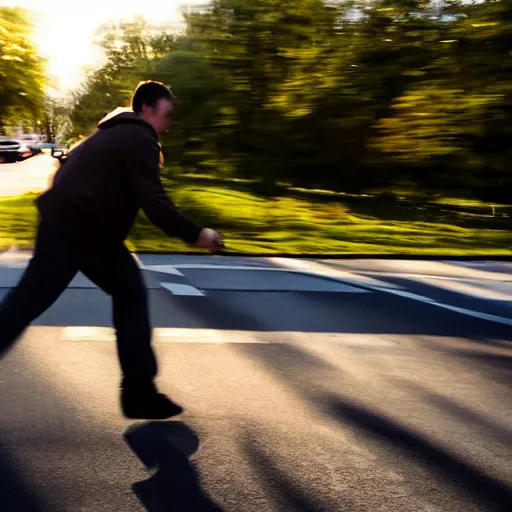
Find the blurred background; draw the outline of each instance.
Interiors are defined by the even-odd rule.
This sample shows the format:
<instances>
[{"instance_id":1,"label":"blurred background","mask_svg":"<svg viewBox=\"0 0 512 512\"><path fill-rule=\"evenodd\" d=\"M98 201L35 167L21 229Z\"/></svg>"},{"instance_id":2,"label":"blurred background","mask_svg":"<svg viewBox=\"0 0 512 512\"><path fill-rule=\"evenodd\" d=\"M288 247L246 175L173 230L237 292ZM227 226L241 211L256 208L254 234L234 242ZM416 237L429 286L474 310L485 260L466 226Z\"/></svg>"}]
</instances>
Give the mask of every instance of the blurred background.
<instances>
[{"instance_id":1,"label":"blurred background","mask_svg":"<svg viewBox=\"0 0 512 512\"><path fill-rule=\"evenodd\" d=\"M170 197L190 216L224 233L228 250L244 253L337 254L511 255L512 153L512 1L423 1L219 0L181 4L174 2L91 2L77 6L55 0L44 2L0 2L0 146L20 142L20 166L34 160L43 166L44 152L53 147L68 147L89 135L106 112L127 104L138 81L152 78L169 84L176 97L176 125L161 139L164 161L162 176ZM33 202L37 189L21 194L4 194L0 201L0 247L31 247L37 216ZM188 248L179 241L168 239L141 214L128 242L135 251L182 251ZM19 175L10 171L9 181Z\"/></svg>"}]
</instances>

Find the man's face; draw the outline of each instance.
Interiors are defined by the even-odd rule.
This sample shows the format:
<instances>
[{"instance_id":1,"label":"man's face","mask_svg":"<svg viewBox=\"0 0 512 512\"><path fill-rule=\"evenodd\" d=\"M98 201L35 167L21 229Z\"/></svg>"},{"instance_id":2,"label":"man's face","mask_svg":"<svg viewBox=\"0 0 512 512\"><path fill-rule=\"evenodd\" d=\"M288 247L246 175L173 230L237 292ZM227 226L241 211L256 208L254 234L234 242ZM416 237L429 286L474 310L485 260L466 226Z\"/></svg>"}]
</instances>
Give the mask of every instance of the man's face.
<instances>
[{"instance_id":1,"label":"man's face","mask_svg":"<svg viewBox=\"0 0 512 512\"><path fill-rule=\"evenodd\" d=\"M141 117L147 122L152 125L156 132L160 135L168 131L173 123L173 113L174 107L173 102L167 99L161 98L155 105L154 107L150 107L144 106Z\"/></svg>"}]
</instances>

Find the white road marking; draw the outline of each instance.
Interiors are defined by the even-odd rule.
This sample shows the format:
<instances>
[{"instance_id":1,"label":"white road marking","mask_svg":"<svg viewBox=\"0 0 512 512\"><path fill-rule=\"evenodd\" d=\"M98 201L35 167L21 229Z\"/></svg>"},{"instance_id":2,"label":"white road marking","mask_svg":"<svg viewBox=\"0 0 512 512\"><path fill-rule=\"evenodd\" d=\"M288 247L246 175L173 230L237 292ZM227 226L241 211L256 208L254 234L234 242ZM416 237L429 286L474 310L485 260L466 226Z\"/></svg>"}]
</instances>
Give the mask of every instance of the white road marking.
<instances>
[{"instance_id":1,"label":"white road marking","mask_svg":"<svg viewBox=\"0 0 512 512\"><path fill-rule=\"evenodd\" d=\"M144 265L134 253L134 257L143 270L165 273L172 275L183 276L183 273L178 269L217 270L254 271L283 272L288 273L297 273L315 277L328 278L346 282L353 282L358 285L363 286L372 285L395 289L403 289L402 286L372 278L367 276L393 277L418 280L422 282L426 279L446 281L460 281L471 285L473 280L466 277L442 276L423 274L414 274L402 272L376 271L364 271L364 275L357 275L353 272L339 269L331 269L327 271L323 269L310 270L320 264L313 262L280 258L270 258L279 264L284 264L291 268L281 268L253 265L224 265L199 263L166 265ZM512 277L508 276L505 280L503 274L489 278L501 283L505 281L512 281ZM505 300L503 296L492 296L494 300Z\"/></svg>"},{"instance_id":2,"label":"white road marking","mask_svg":"<svg viewBox=\"0 0 512 512\"><path fill-rule=\"evenodd\" d=\"M113 329L106 327L84 326L70 326L62 328L60 336L61 340L66 341L86 341L90 340L99 341L110 341L115 340L115 333Z\"/></svg>"},{"instance_id":3,"label":"white road marking","mask_svg":"<svg viewBox=\"0 0 512 512\"><path fill-rule=\"evenodd\" d=\"M160 341L176 343L234 344L269 344L269 341L259 339L247 332L233 331L227 331L211 329L196 329L174 328L158 328L154 330L154 336Z\"/></svg>"},{"instance_id":4,"label":"white road marking","mask_svg":"<svg viewBox=\"0 0 512 512\"><path fill-rule=\"evenodd\" d=\"M272 267L260 266L236 265L229 265L207 264L175 264L173 268L193 269L232 270L237 270L278 271L290 272L290 269L281 269Z\"/></svg>"},{"instance_id":5,"label":"white road marking","mask_svg":"<svg viewBox=\"0 0 512 512\"><path fill-rule=\"evenodd\" d=\"M272 331L250 331L198 328L179 328L167 327L165 328L154 328L152 332L153 339L157 342L172 343L225 344L277 344L290 343L316 350L319 344L327 346L332 345L338 345L350 347L390 347L399 345L401 336L393 335L378 335L326 332ZM65 341L102 341L115 342L116 336L114 327L84 326L70 326L66 327L56 327L60 332L60 340ZM39 330L41 326L31 326L29 330Z\"/></svg>"},{"instance_id":6,"label":"white road marking","mask_svg":"<svg viewBox=\"0 0 512 512\"><path fill-rule=\"evenodd\" d=\"M477 318L499 323L509 326L512 326L512 319L485 313L475 311L446 304L441 303L437 303L438 306L446 309L454 311L459 313Z\"/></svg>"},{"instance_id":7,"label":"white road marking","mask_svg":"<svg viewBox=\"0 0 512 512\"><path fill-rule=\"evenodd\" d=\"M434 286L452 292L476 298L482 300L489 300L503 302L512 302L512 280L507 282L490 281L472 281L468 280L464 281L440 280L436 280L433 282L429 279L416 279L413 275L412 280L430 286Z\"/></svg>"},{"instance_id":8,"label":"white road marking","mask_svg":"<svg viewBox=\"0 0 512 512\"><path fill-rule=\"evenodd\" d=\"M408 279L415 278L439 280L470 282L485 281L512 282L512 274L498 273L487 273L484 277L456 276L438 275L414 273L399 272L360 270L366 274L378 276L389 277L404 278Z\"/></svg>"},{"instance_id":9,"label":"white road marking","mask_svg":"<svg viewBox=\"0 0 512 512\"><path fill-rule=\"evenodd\" d=\"M194 287L190 285L184 284L173 283L161 282L160 285L169 291L174 295L185 296L205 296L205 293Z\"/></svg>"},{"instance_id":10,"label":"white road marking","mask_svg":"<svg viewBox=\"0 0 512 512\"><path fill-rule=\"evenodd\" d=\"M475 279L467 277L440 276L389 272L369 271L363 270L364 275L388 277L404 279L435 287L444 289L448 291L470 296L480 299L507 302L512 301L512 275L498 274L488 277Z\"/></svg>"},{"instance_id":11,"label":"white road marking","mask_svg":"<svg viewBox=\"0 0 512 512\"><path fill-rule=\"evenodd\" d=\"M172 266L176 269L219 270L250 271L257 272L262 271L298 274L310 277L333 280L331 276L325 273L311 271L300 269L281 268L271 267L246 266L240 265L226 265L204 264L177 264ZM337 292L352 293L368 293L368 290L357 286L353 287L349 286L345 281L343 290ZM167 267L165 266L152 266L147 270L152 270L156 267ZM393 287L400 288L398 285L389 285ZM370 279L374 282L384 283L376 280ZM334 279L335 281L342 282L338 279ZM169 273L173 273L169 268Z\"/></svg>"},{"instance_id":12,"label":"white road marking","mask_svg":"<svg viewBox=\"0 0 512 512\"><path fill-rule=\"evenodd\" d=\"M389 284L381 281L377 285L367 281L362 276L352 274L349 279L352 283L372 290L389 293L397 295L421 302L446 309L462 314L512 327L512 319L459 307L439 302L431 298L406 291L402 289L397 289ZM325 269L323 265L317 263L279 258L280 262L284 265L304 267L311 263L314 268L318 268L327 274L332 270L329 268ZM339 272L335 271L330 275L335 279L345 281L346 278L339 276ZM363 278L357 283L359 277Z\"/></svg>"},{"instance_id":13,"label":"white road marking","mask_svg":"<svg viewBox=\"0 0 512 512\"><path fill-rule=\"evenodd\" d=\"M321 264L315 262L303 260L295 260L290 258L272 257L269 260L287 269L318 277L329 278L341 282L368 289L374 286L383 286L394 289L404 289L399 285L379 280L367 276L357 275L352 272L331 267L327 267Z\"/></svg>"},{"instance_id":14,"label":"white road marking","mask_svg":"<svg viewBox=\"0 0 512 512\"><path fill-rule=\"evenodd\" d=\"M261 339L258 333L257 337L246 331L235 331L208 329L176 328L154 328L152 334L155 341L159 342L182 343L223 344L267 344L271 343L271 339ZM61 328L60 337L61 341L90 341L115 342L116 338L115 329L111 327L79 326ZM30 329L38 329L38 326Z\"/></svg>"},{"instance_id":15,"label":"white road marking","mask_svg":"<svg viewBox=\"0 0 512 512\"><path fill-rule=\"evenodd\" d=\"M374 287L375 290L380 291L392 293L396 295L415 300L428 303L432 303L432 304L436 302L434 299L403 290L391 290L384 287Z\"/></svg>"},{"instance_id":16,"label":"white road marking","mask_svg":"<svg viewBox=\"0 0 512 512\"><path fill-rule=\"evenodd\" d=\"M311 337L312 333L298 332L294 333L290 332L286 334L295 342L299 343L305 347L310 347L314 350L317 345L317 339L321 337L321 341L328 344L337 344L345 346L360 347L382 347L395 346L398 344L397 335L383 335L360 333L338 333L334 332L314 333L315 338L314 343Z\"/></svg>"},{"instance_id":17,"label":"white road marking","mask_svg":"<svg viewBox=\"0 0 512 512\"><path fill-rule=\"evenodd\" d=\"M325 279L325 275L314 272L284 268L267 267L236 265L197 264L178 264L174 265L149 265L142 267L145 270L186 277L178 269L232 271L250 271L257 272L261 271L274 272L303 275L309 277ZM330 292L335 293L370 293L370 291L360 286L351 286L344 283L336 290L325 290L326 293ZM199 295L196 293L181 293L178 287L183 285L168 285L164 286L171 291L171 286L176 289L175 295ZM295 292L301 287L293 288ZM257 291L260 291L264 288L258 288ZM308 291L308 287L305 287L305 291ZM334 280L339 283L339 280ZM205 295L203 292L201 295Z\"/></svg>"},{"instance_id":18,"label":"white road marking","mask_svg":"<svg viewBox=\"0 0 512 512\"><path fill-rule=\"evenodd\" d=\"M141 269L155 272L164 273L172 275L183 276L183 275L175 266L171 265L145 265L141 264Z\"/></svg>"},{"instance_id":19,"label":"white road marking","mask_svg":"<svg viewBox=\"0 0 512 512\"><path fill-rule=\"evenodd\" d=\"M399 290L388 289L386 288L372 287L376 290L401 296L449 310L462 314L489 321L498 323L509 326L512 326L512 319L467 309L439 302L431 298Z\"/></svg>"}]
</instances>

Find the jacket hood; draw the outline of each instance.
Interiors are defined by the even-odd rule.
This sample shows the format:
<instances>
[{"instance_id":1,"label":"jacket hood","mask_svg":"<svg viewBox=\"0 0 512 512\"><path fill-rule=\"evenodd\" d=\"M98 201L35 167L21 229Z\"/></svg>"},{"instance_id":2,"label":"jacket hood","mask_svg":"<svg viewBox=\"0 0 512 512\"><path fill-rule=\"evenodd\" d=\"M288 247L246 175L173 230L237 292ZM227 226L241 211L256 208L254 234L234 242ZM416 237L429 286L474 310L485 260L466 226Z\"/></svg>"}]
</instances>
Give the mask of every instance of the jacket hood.
<instances>
[{"instance_id":1,"label":"jacket hood","mask_svg":"<svg viewBox=\"0 0 512 512\"><path fill-rule=\"evenodd\" d=\"M121 124L137 124L142 125L150 129L154 136L158 138L157 134L153 127L134 113L132 109L124 107L119 107L106 115L99 121L98 126L99 129L108 129Z\"/></svg>"}]
</instances>

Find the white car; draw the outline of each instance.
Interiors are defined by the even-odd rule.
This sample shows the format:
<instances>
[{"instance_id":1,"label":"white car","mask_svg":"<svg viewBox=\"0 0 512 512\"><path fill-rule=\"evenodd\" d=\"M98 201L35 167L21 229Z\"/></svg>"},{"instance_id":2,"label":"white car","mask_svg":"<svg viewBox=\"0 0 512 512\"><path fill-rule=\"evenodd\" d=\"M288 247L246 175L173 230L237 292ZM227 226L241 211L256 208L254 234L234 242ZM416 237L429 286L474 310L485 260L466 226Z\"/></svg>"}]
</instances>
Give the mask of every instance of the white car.
<instances>
[{"instance_id":1,"label":"white car","mask_svg":"<svg viewBox=\"0 0 512 512\"><path fill-rule=\"evenodd\" d=\"M40 136L36 134L25 134L20 137L19 140L32 150L35 153L41 152L41 147L42 141Z\"/></svg>"}]
</instances>

